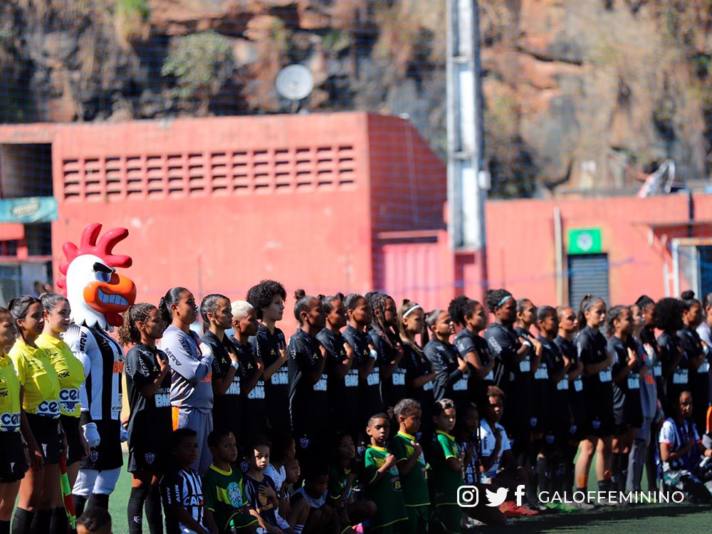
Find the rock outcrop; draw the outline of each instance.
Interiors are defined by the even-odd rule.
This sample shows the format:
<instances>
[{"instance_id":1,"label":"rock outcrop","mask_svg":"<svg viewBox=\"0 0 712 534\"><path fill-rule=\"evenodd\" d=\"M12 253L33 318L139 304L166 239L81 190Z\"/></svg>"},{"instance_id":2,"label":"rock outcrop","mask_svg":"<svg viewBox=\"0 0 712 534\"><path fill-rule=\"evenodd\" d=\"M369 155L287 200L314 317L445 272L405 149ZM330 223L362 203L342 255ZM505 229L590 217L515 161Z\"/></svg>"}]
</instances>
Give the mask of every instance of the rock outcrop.
<instances>
[{"instance_id":1,"label":"rock outcrop","mask_svg":"<svg viewBox=\"0 0 712 534\"><path fill-rule=\"evenodd\" d=\"M275 75L286 64L299 62L311 69L316 87L303 108L314 111L354 109L408 115L439 153L445 150L445 0L59 0L6 0L0 4L0 122L122 120L173 115L275 113L286 108L274 90ZM480 0L487 150L495 195L540 195L633 189L637 175L672 157L682 177L701 180L710 173L712 134L712 31L712 4L707 0Z\"/></svg>"}]
</instances>

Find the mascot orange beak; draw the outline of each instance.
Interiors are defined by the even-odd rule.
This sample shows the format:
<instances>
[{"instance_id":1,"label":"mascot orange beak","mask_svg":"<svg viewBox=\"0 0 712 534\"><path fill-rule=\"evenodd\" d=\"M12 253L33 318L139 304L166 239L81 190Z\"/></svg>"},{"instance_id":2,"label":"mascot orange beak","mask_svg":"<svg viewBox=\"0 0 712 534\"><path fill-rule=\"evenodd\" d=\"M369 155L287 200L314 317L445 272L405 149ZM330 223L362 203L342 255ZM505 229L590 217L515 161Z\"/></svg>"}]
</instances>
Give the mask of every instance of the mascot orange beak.
<instances>
[{"instance_id":1,"label":"mascot orange beak","mask_svg":"<svg viewBox=\"0 0 712 534\"><path fill-rule=\"evenodd\" d=\"M120 314L127 310L129 306L134 303L136 295L136 287L133 281L129 278L114 272L108 282L98 281L94 281L85 286L83 294L86 303L95 310L103 314L106 318L108 323L113 326L121 326L123 322Z\"/></svg>"}]
</instances>

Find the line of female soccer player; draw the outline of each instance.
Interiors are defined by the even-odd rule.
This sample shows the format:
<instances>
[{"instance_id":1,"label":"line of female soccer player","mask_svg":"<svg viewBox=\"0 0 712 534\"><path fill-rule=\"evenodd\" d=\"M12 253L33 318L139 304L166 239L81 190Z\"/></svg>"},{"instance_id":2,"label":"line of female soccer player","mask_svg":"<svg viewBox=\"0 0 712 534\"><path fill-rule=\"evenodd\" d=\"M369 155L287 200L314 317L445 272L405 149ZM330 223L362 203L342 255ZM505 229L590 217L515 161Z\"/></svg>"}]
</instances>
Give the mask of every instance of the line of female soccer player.
<instances>
[{"instance_id":1,"label":"line of female soccer player","mask_svg":"<svg viewBox=\"0 0 712 534\"><path fill-rule=\"evenodd\" d=\"M440 457L455 471L474 465L474 483L489 482L497 476L506 443L518 474L527 485L530 507L538 507L537 490L555 487L564 492L588 489L588 475L595 452L598 489L638 491L645 467L651 488L661 476L656 464L666 465L668 474L682 472L701 434L709 430L712 294L702 303L690 292L656 302L643 295L632 305L607 306L601 298L587 295L578 308L541 306L501 289L488 292L485 305L461 295L446 308L427 311L408 299L399 305L384 292L323 296L295 292L294 316L299 326L288 341L277 325L284 312L286 292L280 283L268 280L251 287L245 300L232 301L219 293L204 297L199 306L190 290L178 287L168 291L158 306L141 302L130 307L117 337L128 351L123 369L127 379L130 413L126 424L133 482L128 508L129 531L141 533L144 508L151 533L163 531L162 507L168 532L261 529L268 532L301 531L307 516L298 527L268 509L287 477L284 452L266 487L262 475L266 444L294 438L295 456L305 467L327 462L343 452L344 443L333 438L348 436L375 471L371 484L381 480L398 460L388 455L388 426L400 427L404 464L397 463L403 480L419 461L427 473L421 450L439 450L425 456L431 462ZM14 298L0 316L0 534L11 532L65 533L69 527L65 493L76 481L79 464L94 453L88 429L80 424L82 393L101 384L85 382L84 364L61 339L71 324L69 302L59 294ZM206 497L208 518L222 505L233 503L245 521L220 524L203 519L201 477L213 476L213 498ZM478 450L468 452L448 441L455 426L455 413L459 413L458 428L471 426ZM354 517L369 517L383 532L400 524L378 525L378 502L358 508L358 490L349 494ZM304 492L307 509L321 508L318 494ZM242 459L245 481L225 470ZM493 417L485 427L477 424L477 413ZM203 336L193 331L200 314ZM669 477L671 487L690 482ZM441 489L430 486L432 500Z\"/></svg>"}]
</instances>

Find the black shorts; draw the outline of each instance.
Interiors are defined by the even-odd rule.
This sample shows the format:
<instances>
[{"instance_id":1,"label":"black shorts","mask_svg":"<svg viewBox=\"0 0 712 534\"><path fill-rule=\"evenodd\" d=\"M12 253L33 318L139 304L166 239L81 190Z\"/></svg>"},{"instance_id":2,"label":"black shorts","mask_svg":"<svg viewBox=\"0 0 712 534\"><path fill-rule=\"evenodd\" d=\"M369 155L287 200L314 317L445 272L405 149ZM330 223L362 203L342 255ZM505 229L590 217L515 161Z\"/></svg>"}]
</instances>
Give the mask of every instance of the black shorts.
<instances>
[{"instance_id":1,"label":"black shorts","mask_svg":"<svg viewBox=\"0 0 712 534\"><path fill-rule=\"evenodd\" d=\"M615 424L613 410L599 410L598 411L589 413L583 433L583 436L607 437L612 436L615 432Z\"/></svg>"},{"instance_id":2,"label":"black shorts","mask_svg":"<svg viewBox=\"0 0 712 534\"><path fill-rule=\"evenodd\" d=\"M165 469L166 454L168 454L168 449L164 448L161 450L151 450L139 448L133 448L129 447L129 454L127 471L131 473L147 472L154 473L163 473Z\"/></svg>"},{"instance_id":3,"label":"black shorts","mask_svg":"<svg viewBox=\"0 0 712 534\"><path fill-rule=\"evenodd\" d=\"M118 468L122 466L123 462L120 433L120 422L117 420L102 420L100 421L95 421L100 437L100 443L98 447L91 449L89 455L83 459L80 465L80 469L108 470Z\"/></svg>"},{"instance_id":4,"label":"black shorts","mask_svg":"<svg viewBox=\"0 0 712 534\"><path fill-rule=\"evenodd\" d=\"M0 483L12 483L21 480L28 468L27 459L25 449L20 432L0 432L0 450L3 452L0 456Z\"/></svg>"},{"instance_id":5,"label":"black shorts","mask_svg":"<svg viewBox=\"0 0 712 534\"><path fill-rule=\"evenodd\" d=\"M61 433L59 418L53 418L28 413L26 414L29 425L34 437L42 452L45 464L51 465L55 465L59 463L59 459L64 447L63 437Z\"/></svg>"},{"instance_id":6,"label":"black shorts","mask_svg":"<svg viewBox=\"0 0 712 534\"><path fill-rule=\"evenodd\" d=\"M67 464L71 465L79 461L85 456L85 452L80 435L81 430L80 427L79 418L65 415L61 415L60 420L66 437L67 445Z\"/></svg>"},{"instance_id":7,"label":"black shorts","mask_svg":"<svg viewBox=\"0 0 712 534\"><path fill-rule=\"evenodd\" d=\"M129 440L129 447L128 472L135 473L143 471L155 473L164 473L166 466L166 458L169 453L169 442L171 435L171 430L154 434L160 434L160 439L156 436L150 440ZM141 429L133 428L132 433L150 432L150 429Z\"/></svg>"}]
</instances>

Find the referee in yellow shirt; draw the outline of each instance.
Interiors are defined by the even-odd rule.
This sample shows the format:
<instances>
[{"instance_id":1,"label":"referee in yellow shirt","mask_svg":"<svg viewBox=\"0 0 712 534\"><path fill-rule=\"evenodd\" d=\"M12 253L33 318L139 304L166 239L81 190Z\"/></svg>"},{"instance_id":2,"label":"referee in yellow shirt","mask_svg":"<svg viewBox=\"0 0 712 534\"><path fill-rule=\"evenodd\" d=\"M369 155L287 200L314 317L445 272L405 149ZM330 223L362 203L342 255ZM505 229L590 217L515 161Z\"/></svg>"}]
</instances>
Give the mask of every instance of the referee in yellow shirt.
<instances>
[{"instance_id":1,"label":"referee in yellow shirt","mask_svg":"<svg viewBox=\"0 0 712 534\"><path fill-rule=\"evenodd\" d=\"M64 440L60 422L59 396L60 390L59 379L47 353L35 344L44 327L44 317L42 305L39 299L28 295L10 300L9 306L10 312L15 321L19 335L10 353L21 388L22 408L25 412L30 431L40 449L35 451L30 439L32 466L21 482L19 500L14 517L13 534L36 532L60 532L66 529L66 516L61 499L60 476L58 463Z\"/></svg>"},{"instance_id":2,"label":"referee in yellow shirt","mask_svg":"<svg viewBox=\"0 0 712 534\"><path fill-rule=\"evenodd\" d=\"M42 334L36 340L37 346L45 350L58 377L60 389L59 397L60 420L66 439L67 449L66 453L67 461L67 470L70 483L70 487L74 485L79 467L79 462L87 453L88 447L81 431L79 419L81 413L80 388L85 379L83 364L73 353L61 336L69 328L71 310L69 302L66 297L55 293L45 293L40 296L44 314L44 326Z\"/></svg>"}]
</instances>

